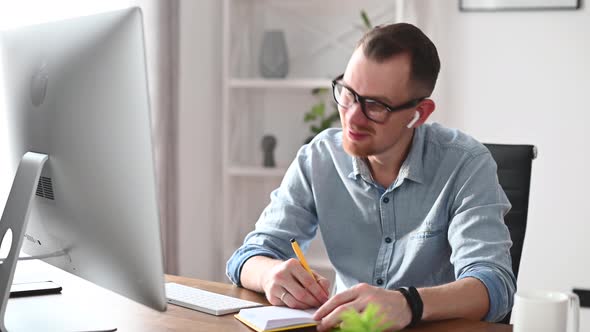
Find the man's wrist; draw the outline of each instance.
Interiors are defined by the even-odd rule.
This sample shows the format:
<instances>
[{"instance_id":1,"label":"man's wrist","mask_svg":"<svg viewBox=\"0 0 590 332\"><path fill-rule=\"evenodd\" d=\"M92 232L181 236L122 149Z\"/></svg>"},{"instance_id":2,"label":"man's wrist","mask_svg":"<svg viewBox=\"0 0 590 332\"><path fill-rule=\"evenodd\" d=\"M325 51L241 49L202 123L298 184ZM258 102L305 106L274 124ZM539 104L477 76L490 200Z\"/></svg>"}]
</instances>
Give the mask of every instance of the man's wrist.
<instances>
[{"instance_id":1,"label":"man's wrist","mask_svg":"<svg viewBox=\"0 0 590 332\"><path fill-rule=\"evenodd\" d=\"M415 287L412 286L408 287L402 287L397 289L405 298L410 308L412 317L408 327L412 327L418 324L422 320L423 310L423 303L420 295Z\"/></svg>"},{"instance_id":2,"label":"man's wrist","mask_svg":"<svg viewBox=\"0 0 590 332\"><path fill-rule=\"evenodd\" d=\"M266 292L265 288L269 281L272 277L273 273L272 272L274 267L282 263L284 261L264 256L260 256L260 263L265 265L257 266L257 270L259 270L259 279L258 281L259 291Z\"/></svg>"}]
</instances>

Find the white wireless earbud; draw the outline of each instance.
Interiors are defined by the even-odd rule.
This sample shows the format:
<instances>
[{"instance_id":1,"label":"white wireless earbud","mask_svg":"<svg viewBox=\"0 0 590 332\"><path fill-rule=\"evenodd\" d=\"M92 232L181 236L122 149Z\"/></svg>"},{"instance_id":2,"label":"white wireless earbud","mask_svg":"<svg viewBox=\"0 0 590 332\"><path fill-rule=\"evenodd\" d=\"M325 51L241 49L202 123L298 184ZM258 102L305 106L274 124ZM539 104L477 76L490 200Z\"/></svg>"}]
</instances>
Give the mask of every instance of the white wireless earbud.
<instances>
[{"instance_id":1,"label":"white wireless earbud","mask_svg":"<svg viewBox=\"0 0 590 332\"><path fill-rule=\"evenodd\" d=\"M416 110L413 119L407 124L407 128L412 128L417 121L418 121L420 117L420 113L417 111Z\"/></svg>"}]
</instances>

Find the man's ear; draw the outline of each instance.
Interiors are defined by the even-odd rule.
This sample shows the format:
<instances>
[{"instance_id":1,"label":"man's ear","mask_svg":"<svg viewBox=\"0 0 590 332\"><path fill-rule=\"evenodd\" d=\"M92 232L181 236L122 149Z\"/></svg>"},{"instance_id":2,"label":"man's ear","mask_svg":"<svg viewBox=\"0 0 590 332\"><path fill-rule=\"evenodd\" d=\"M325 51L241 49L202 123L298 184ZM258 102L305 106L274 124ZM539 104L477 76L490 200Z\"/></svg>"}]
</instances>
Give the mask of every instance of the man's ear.
<instances>
[{"instance_id":1,"label":"man's ear","mask_svg":"<svg viewBox=\"0 0 590 332\"><path fill-rule=\"evenodd\" d=\"M416 108L417 112L419 112L420 116L418 120L414 126L413 125L414 128L419 126L426 122L427 120L434 111L436 106L433 100L429 99L424 99Z\"/></svg>"}]
</instances>

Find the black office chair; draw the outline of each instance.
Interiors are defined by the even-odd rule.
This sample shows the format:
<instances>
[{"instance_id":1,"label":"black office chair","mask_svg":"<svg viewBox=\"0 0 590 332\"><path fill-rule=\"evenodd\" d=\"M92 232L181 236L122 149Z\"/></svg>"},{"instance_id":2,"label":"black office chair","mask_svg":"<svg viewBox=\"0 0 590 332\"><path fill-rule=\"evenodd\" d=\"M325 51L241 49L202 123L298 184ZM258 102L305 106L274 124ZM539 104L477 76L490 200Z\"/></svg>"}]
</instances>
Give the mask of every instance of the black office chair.
<instances>
[{"instance_id":1,"label":"black office chair","mask_svg":"<svg viewBox=\"0 0 590 332\"><path fill-rule=\"evenodd\" d=\"M526 230L528 210L530 183L532 160L536 158L537 152L536 147L532 145L515 145L493 144L484 144L489 150L497 165L497 171L499 182L506 194L512 206L511 210L507 214L504 219L509 231L513 244L510 250L513 271L516 278L518 277L520 263L523 244ZM510 313L500 322L508 324L510 320Z\"/></svg>"}]
</instances>

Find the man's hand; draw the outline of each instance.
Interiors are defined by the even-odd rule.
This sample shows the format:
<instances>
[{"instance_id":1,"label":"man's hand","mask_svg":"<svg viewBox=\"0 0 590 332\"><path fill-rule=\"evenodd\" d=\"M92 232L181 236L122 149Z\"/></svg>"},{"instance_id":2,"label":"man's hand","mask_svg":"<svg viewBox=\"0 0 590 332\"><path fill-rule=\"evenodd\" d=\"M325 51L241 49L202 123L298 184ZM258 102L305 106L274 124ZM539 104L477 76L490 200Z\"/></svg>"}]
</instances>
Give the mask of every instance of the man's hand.
<instances>
[{"instance_id":1,"label":"man's hand","mask_svg":"<svg viewBox=\"0 0 590 332\"><path fill-rule=\"evenodd\" d=\"M398 330L407 326L411 321L412 316L410 307L402 294L397 291L388 290L361 283L333 297L318 309L314 316L314 320L321 321L318 327L318 331L326 331L338 325L341 321L341 314L349 309L353 309L361 313L369 303L373 303L379 306L379 315L384 317L385 321L393 324L389 330Z\"/></svg>"},{"instance_id":2,"label":"man's hand","mask_svg":"<svg viewBox=\"0 0 590 332\"><path fill-rule=\"evenodd\" d=\"M292 308L303 309L318 307L325 303L328 299L330 283L327 279L314 272L314 275L318 282L305 270L298 260L294 259L290 259L283 262L278 261L268 272L263 274L261 278L261 288L263 289L267 299L272 305L285 305Z\"/></svg>"}]
</instances>

